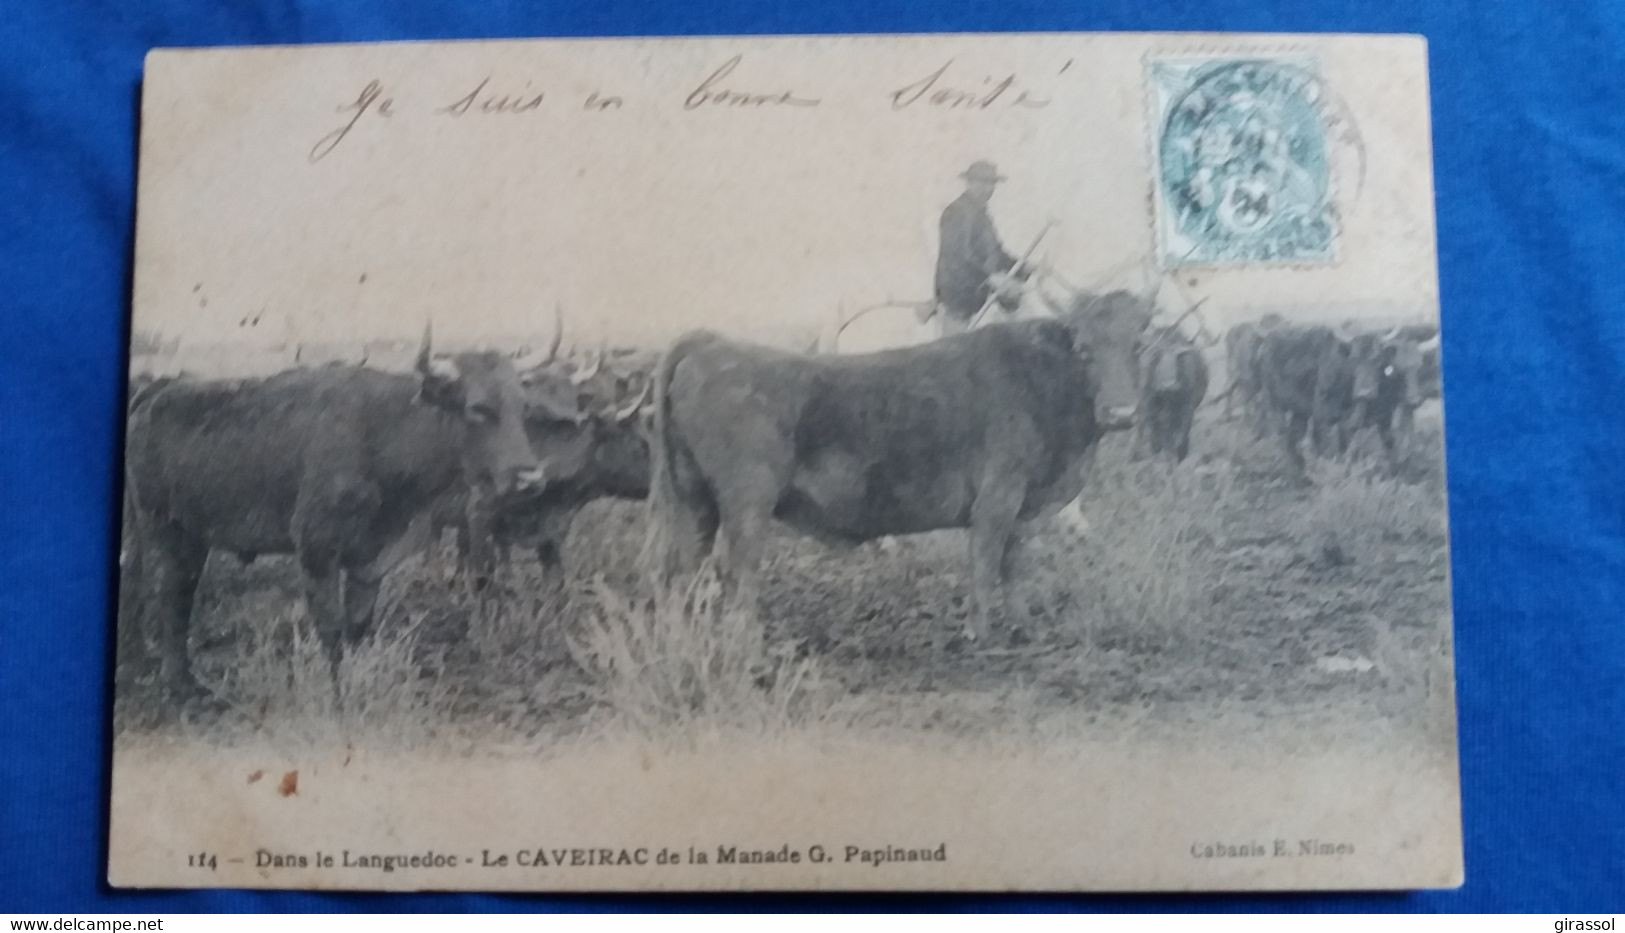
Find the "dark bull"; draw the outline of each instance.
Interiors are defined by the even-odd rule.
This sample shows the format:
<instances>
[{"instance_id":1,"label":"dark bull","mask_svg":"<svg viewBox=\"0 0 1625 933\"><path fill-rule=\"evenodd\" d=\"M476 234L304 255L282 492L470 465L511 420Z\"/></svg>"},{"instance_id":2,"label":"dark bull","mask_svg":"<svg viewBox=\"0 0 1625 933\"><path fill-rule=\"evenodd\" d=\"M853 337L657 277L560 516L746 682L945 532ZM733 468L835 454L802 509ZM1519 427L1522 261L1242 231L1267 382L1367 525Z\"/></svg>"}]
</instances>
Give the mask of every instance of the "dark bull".
<instances>
[{"instance_id":1,"label":"dark bull","mask_svg":"<svg viewBox=\"0 0 1625 933\"><path fill-rule=\"evenodd\" d=\"M1300 444L1308 434L1316 453L1327 457L1347 454L1353 434L1366 427L1376 429L1392 464L1395 453L1394 428L1407 429L1411 412L1427 392L1420 371L1425 347L1401 330L1387 333L1346 334L1321 325L1280 326L1264 333L1258 359L1261 390L1269 414L1294 474L1302 479L1306 468Z\"/></svg>"},{"instance_id":2,"label":"dark bull","mask_svg":"<svg viewBox=\"0 0 1625 933\"><path fill-rule=\"evenodd\" d=\"M1418 340L1400 328L1382 334L1368 333L1358 335L1351 340L1349 359L1353 369L1352 400L1344 433L1345 443L1363 429L1372 429L1377 433L1391 467L1399 457L1398 442L1411 433L1415 409L1422 403L1425 392L1422 373L1428 342Z\"/></svg>"},{"instance_id":3,"label":"dark bull","mask_svg":"<svg viewBox=\"0 0 1625 933\"><path fill-rule=\"evenodd\" d=\"M1195 413L1205 397L1208 386L1208 368L1202 353L1189 338L1173 326L1156 331L1146 342L1140 356L1143 379L1143 387L1137 433L1137 446L1148 451L1153 456L1165 456L1177 463L1183 461L1188 454Z\"/></svg>"},{"instance_id":4,"label":"dark bull","mask_svg":"<svg viewBox=\"0 0 1625 933\"><path fill-rule=\"evenodd\" d=\"M598 498L644 499L648 492L650 465L646 416L652 388L653 361L627 361L606 351L585 361L548 359L519 373L526 397L525 429L532 450L548 477L545 487L531 487L501 498L472 499L461 489L435 503L435 542L444 527L456 528L460 558L477 590L509 558L514 547L533 549L546 571L558 570L569 529L581 507Z\"/></svg>"},{"instance_id":5,"label":"dark bull","mask_svg":"<svg viewBox=\"0 0 1625 933\"><path fill-rule=\"evenodd\" d=\"M652 365L625 367L605 361L608 354L603 354L568 377L581 413L573 433L556 434L564 426L532 413L526 428L539 458L549 466L547 488L524 491L501 504L492 529L500 548L518 546L534 549L545 570L559 569L565 541L576 514L589 502L599 498L644 499L648 494L650 471L647 414L652 391ZM560 462L559 470L552 469L553 458Z\"/></svg>"},{"instance_id":6,"label":"dark bull","mask_svg":"<svg viewBox=\"0 0 1625 933\"><path fill-rule=\"evenodd\" d=\"M430 503L459 484L497 496L541 480L524 428L524 399L513 363L495 353L461 353L446 359L432 356L427 331L413 375L395 374L344 365L286 372L266 379L237 382L175 382L153 392L131 412L127 457L129 482L141 556L143 624L158 641L164 682L179 694L196 692L187 645L195 589L211 548L244 554L295 553L303 573L307 605L336 672L343 645L354 643L369 631L380 580L401 559L424 545Z\"/></svg>"},{"instance_id":7,"label":"dark bull","mask_svg":"<svg viewBox=\"0 0 1625 933\"><path fill-rule=\"evenodd\" d=\"M1003 610L996 598L1015 524L1056 511L1080 493L1087 455L1105 431L1131 425L1138 399L1134 346L1151 315L1146 303L1122 292L1078 303L1060 319L1004 323L915 347L854 356L812 357L736 342L710 332L691 333L674 343L657 372L648 558L661 583L695 568L721 535L723 577L739 603L754 606L759 564L771 519L823 540L849 544L886 536L949 528L969 528L974 599L971 636L984 636Z\"/></svg>"}]
</instances>

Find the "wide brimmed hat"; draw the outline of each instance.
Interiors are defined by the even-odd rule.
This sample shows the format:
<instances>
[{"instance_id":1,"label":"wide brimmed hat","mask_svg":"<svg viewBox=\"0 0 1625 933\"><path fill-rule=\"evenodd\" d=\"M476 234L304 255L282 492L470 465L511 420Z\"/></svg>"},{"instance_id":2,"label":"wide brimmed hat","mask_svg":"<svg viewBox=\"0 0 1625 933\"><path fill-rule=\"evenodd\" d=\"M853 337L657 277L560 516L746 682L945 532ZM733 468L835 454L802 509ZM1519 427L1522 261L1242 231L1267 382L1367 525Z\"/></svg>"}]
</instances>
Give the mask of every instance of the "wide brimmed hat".
<instances>
[{"instance_id":1,"label":"wide brimmed hat","mask_svg":"<svg viewBox=\"0 0 1625 933\"><path fill-rule=\"evenodd\" d=\"M970 181L979 181L998 182L1006 180L1006 176L999 174L995 165L991 161L979 160L974 162L959 176Z\"/></svg>"}]
</instances>

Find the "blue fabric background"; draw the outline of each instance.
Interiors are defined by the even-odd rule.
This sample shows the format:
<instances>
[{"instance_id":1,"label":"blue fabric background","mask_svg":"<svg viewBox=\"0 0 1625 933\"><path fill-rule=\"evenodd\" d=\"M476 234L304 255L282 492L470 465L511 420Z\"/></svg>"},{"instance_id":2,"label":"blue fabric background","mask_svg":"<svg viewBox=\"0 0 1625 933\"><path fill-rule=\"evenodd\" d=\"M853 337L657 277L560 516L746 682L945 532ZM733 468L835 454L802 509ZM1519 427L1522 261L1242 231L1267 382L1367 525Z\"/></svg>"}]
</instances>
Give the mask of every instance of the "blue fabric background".
<instances>
[{"instance_id":1,"label":"blue fabric background","mask_svg":"<svg viewBox=\"0 0 1625 933\"><path fill-rule=\"evenodd\" d=\"M1480 4L1379 0L1007 0L933 6L899 0L750 3L392 0L367 4L322 0L3 0L0 4L0 910L158 912L188 910L458 910L868 908L1619 911L1625 903L1625 429L1625 8L1605 0ZM117 514L115 499L132 237L137 99L143 53L151 46L556 35L1027 30L1415 31L1430 38L1448 413L1448 444L1468 882L1459 892L1308 897L611 897L363 896L234 892L119 893L105 887L110 634Z\"/></svg>"}]
</instances>

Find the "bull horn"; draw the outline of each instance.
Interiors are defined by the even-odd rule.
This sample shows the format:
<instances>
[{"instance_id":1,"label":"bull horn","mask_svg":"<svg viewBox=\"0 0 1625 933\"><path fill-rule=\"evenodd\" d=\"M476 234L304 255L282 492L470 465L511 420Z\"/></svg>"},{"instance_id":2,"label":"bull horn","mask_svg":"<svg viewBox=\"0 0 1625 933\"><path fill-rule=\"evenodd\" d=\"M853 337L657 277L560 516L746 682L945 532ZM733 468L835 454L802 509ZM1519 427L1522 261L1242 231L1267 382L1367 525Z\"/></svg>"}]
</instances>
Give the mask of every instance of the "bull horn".
<instances>
[{"instance_id":1,"label":"bull horn","mask_svg":"<svg viewBox=\"0 0 1625 933\"><path fill-rule=\"evenodd\" d=\"M1396 325L1384 334L1383 339L1385 341L1392 341L1398 338L1401 333L1401 328Z\"/></svg>"},{"instance_id":2,"label":"bull horn","mask_svg":"<svg viewBox=\"0 0 1625 933\"><path fill-rule=\"evenodd\" d=\"M460 377L460 372L453 361L434 358L432 354L432 324L426 323L423 340L416 363L416 369L422 375L455 382Z\"/></svg>"},{"instance_id":3,"label":"bull horn","mask_svg":"<svg viewBox=\"0 0 1625 933\"><path fill-rule=\"evenodd\" d=\"M1440 344L1440 339L1437 333L1426 340L1418 342L1417 349L1423 352L1430 352L1438 348Z\"/></svg>"},{"instance_id":4,"label":"bull horn","mask_svg":"<svg viewBox=\"0 0 1625 933\"><path fill-rule=\"evenodd\" d=\"M556 360L563 338L563 316L561 304L555 303L554 328L553 336L543 363L550 363Z\"/></svg>"},{"instance_id":5,"label":"bull horn","mask_svg":"<svg viewBox=\"0 0 1625 933\"><path fill-rule=\"evenodd\" d=\"M426 321L424 332L415 366L418 371L426 375L431 373L432 369L431 361L432 333L432 323Z\"/></svg>"},{"instance_id":6,"label":"bull horn","mask_svg":"<svg viewBox=\"0 0 1625 933\"><path fill-rule=\"evenodd\" d=\"M635 416L640 409L648 402L652 394L653 380L645 380L643 388L631 403L615 412L614 419L617 423L623 423Z\"/></svg>"},{"instance_id":7,"label":"bull horn","mask_svg":"<svg viewBox=\"0 0 1625 933\"><path fill-rule=\"evenodd\" d=\"M513 356L513 366L521 374L548 364L551 360L543 351L533 350L527 346Z\"/></svg>"},{"instance_id":8,"label":"bull horn","mask_svg":"<svg viewBox=\"0 0 1625 933\"><path fill-rule=\"evenodd\" d=\"M591 358L591 362L581 370L571 375L570 379L573 385L580 386L595 377L601 369L604 359L607 354L607 345Z\"/></svg>"}]
</instances>

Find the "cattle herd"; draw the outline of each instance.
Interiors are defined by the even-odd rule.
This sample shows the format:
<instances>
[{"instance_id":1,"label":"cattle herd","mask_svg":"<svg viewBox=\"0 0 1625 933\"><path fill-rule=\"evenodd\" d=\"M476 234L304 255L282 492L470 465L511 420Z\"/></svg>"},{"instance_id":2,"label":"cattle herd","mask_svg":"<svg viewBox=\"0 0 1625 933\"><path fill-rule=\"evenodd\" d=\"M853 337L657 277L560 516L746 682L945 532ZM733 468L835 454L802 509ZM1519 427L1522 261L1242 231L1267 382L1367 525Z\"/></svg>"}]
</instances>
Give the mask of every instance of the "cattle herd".
<instances>
[{"instance_id":1,"label":"cattle herd","mask_svg":"<svg viewBox=\"0 0 1625 933\"><path fill-rule=\"evenodd\" d=\"M1225 341L1232 382L1228 404L1240 405L1259 433L1276 432L1295 476L1302 478L1305 464L1301 446L1307 434L1316 453L1345 455L1355 434L1365 427L1374 430L1391 465L1399 453L1397 443L1408 434L1415 409L1427 397L1439 397L1438 341L1436 328L1420 325L1392 328L1383 332L1341 332L1328 327L1289 327L1274 315L1232 327Z\"/></svg>"},{"instance_id":2,"label":"cattle herd","mask_svg":"<svg viewBox=\"0 0 1625 933\"><path fill-rule=\"evenodd\" d=\"M1436 328L1417 326L1371 331L1289 323L1273 316L1233 326L1224 340L1225 389L1212 395L1206 350L1176 326L1157 326L1154 304L1127 291L1079 298L1052 318L1004 322L912 347L855 355L794 354L703 331L686 334L658 355L628 351L560 352L562 321L545 351L437 353L426 330L411 373L344 364L294 369L260 379L134 378L128 407L120 662L148 665L177 705L202 695L190 663L193 604L208 554L292 554L300 571L306 609L335 672L346 649L371 630L380 583L401 562L454 534L464 580L476 589L520 548L556 572L574 515L603 497L648 501L642 561L650 587L670 587L713 558L731 599L748 608L757 600L764 539L774 525L829 543L848 544L942 529L968 530L971 605L964 640L973 647L1003 626L1006 553L1020 525L1050 516L1084 493L1095 449L1107 433L1126 429L1146 464L1187 458L1197 408L1208 402L1278 443L1285 476L1308 482L1304 442L1316 456L1343 456L1366 427L1379 439L1390 470L1400 463L1414 408L1438 390Z\"/></svg>"}]
</instances>

